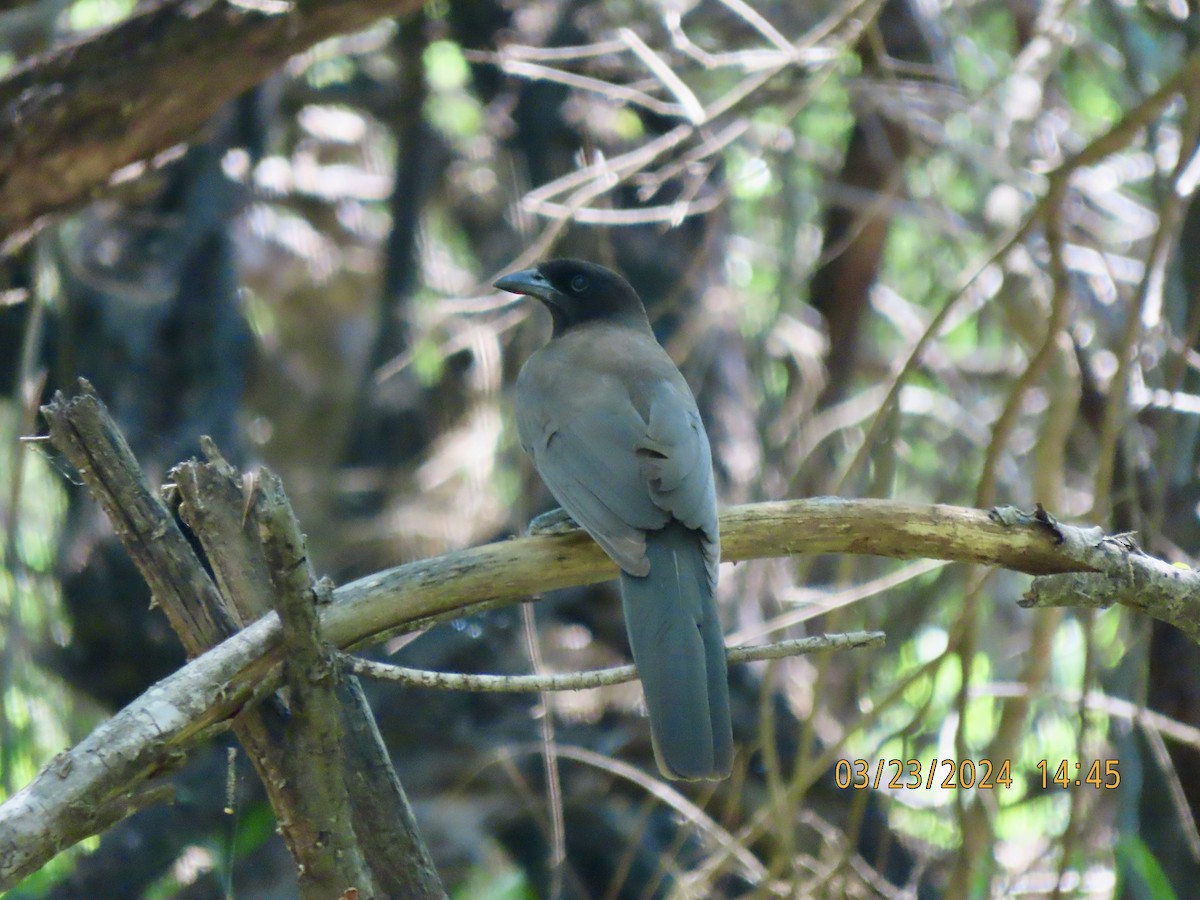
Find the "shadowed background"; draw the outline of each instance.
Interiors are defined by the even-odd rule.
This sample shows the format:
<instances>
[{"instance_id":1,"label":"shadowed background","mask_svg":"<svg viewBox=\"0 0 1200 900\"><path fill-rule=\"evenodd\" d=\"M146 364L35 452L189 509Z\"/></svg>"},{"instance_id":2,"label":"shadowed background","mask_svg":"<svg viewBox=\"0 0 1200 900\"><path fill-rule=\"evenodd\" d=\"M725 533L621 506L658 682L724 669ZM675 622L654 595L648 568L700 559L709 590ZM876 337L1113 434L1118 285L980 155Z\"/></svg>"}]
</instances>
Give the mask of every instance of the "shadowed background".
<instances>
[{"instance_id":1,"label":"shadowed background","mask_svg":"<svg viewBox=\"0 0 1200 900\"><path fill-rule=\"evenodd\" d=\"M516 442L510 390L519 366L549 333L547 315L487 289L492 276L549 254L587 257L622 271L645 300L655 331L693 386L712 441L721 504L832 493L973 505L1043 503L1059 516L1137 532L1148 552L1189 565L1195 548L1197 270L1193 247L1197 85L1171 106L1146 101L1194 56L1196 13L1180 5L872 2L818 16L794 3L666 5L454 0L320 44L223 108L191 142L0 256L0 634L0 793L16 791L51 755L183 662L177 642L103 518L48 455L18 445L40 397L84 374L107 402L153 480L212 436L231 462L272 465L286 483L318 570L340 583L390 565L515 534L552 503ZM884 628L888 648L730 669L737 762L731 782L683 789L744 848L732 858L641 787L592 764L561 760L566 863L556 881L541 757L542 717L552 715L556 740L654 771L636 685L538 699L367 686L381 729L448 889L459 897L658 897L689 885L703 896L737 896L769 881L798 896L957 895L1053 890L1156 896L1194 884L1200 858L1197 746L1135 727L1104 699L1123 698L1198 725L1197 649L1171 628L1116 609L1100 612L1018 611L1024 575L856 557L753 562L723 569L720 599L728 630L744 638ZM177 778L177 803L144 811L31 879L15 896L219 896L292 897L296 878L250 767L235 762L234 815L227 814L225 745L198 750ZM614 585L560 592L534 609L543 666L569 672L629 658ZM506 608L375 650L408 666L497 673L532 670L519 609ZM829 759L1011 759L1015 785L995 792L839 790ZM132 13L126 2L0 2L0 71ZM1042 788L1037 762L1120 760L1121 790ZM1048 214L1038 209L1051 173L1123 121L1137 122L1081 166ZM908 355L932 328L932 338L885 406Z\"/></svg>"}]
</instances>

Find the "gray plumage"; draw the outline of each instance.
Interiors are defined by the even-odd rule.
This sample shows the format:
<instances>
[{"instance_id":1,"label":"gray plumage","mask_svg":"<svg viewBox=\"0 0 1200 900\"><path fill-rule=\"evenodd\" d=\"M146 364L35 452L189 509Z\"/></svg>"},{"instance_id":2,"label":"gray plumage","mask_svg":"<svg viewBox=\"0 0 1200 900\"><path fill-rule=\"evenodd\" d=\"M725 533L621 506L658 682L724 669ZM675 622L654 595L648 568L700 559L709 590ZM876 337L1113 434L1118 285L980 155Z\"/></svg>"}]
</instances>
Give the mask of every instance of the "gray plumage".
<instances>
[{"instance_id":1,"label":"gray plumage","mask_svg":"<svg viewBox=\"0 0 1200 900\"><path fill-rule=\"evenodd\" d=\"M555 320L552 340L528 359L518 378L516 396L517 427L522 443L554 497L620 567L624 614L634 660L644 687L657 763L667 777L688 779L725 778L731 768L732 746L724 642L715 597L720 550L710 447L692 393L676 367L654 337L640 300L624 278L599 266L576 260L554 260L500 279L498 288L534 296L546 304Z\"/></svg>"}]
</instances>

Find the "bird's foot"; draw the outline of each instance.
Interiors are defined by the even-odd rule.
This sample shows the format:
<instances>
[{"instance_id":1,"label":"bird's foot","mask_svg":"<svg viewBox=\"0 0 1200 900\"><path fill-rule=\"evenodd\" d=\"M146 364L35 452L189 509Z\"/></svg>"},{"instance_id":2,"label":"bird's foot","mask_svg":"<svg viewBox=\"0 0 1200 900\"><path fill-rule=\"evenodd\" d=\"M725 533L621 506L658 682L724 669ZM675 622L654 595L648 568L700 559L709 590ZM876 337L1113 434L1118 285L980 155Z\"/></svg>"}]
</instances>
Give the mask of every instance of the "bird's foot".
<instances>
[{"instance_id":1,"label":"bird's foot","mask_svg":"<svg viewBox=\"0 0 1200 900\"><path fill-rule=\"evenodd\" d=\"M536 517L530 522L528 530L530 535L559 534L581 529L579 525L563 508L559 507L551 510Z\"/></svg>"}]
</instances>

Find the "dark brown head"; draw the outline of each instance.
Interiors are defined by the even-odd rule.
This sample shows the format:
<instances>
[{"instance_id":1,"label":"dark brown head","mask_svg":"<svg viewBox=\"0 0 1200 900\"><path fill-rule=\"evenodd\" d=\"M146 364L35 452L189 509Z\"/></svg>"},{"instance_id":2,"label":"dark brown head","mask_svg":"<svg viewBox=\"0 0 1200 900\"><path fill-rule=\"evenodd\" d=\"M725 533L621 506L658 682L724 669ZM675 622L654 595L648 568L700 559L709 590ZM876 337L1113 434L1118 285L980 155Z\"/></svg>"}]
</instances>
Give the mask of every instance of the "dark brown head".
<instances>
[{"instance_id":1,"label":"dark brown head","mask_svg":"<svg viewBox=\"0 0 1200 900\"><path fill-rule=\"evenodd\" d=\"M591 322L606 321L648 331L649 327L643 304L630 284L617 273L596 264L576 259L565 258L543 261L534 267L507 275L497 281L494 286L506 291L532 296L544 303L551 312L554 322L554 336L558 336L571 328Z\"/></svg>"}]
</instances>

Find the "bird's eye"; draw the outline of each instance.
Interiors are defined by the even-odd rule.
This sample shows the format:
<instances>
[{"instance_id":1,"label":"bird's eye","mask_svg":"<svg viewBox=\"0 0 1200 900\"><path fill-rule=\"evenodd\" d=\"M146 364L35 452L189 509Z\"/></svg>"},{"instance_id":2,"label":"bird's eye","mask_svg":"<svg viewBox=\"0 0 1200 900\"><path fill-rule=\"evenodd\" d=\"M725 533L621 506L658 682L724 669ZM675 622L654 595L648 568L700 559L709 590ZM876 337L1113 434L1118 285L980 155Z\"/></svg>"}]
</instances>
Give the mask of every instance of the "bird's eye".
<instances>
[{"instance_id":1,"label":"bird's eye","mask_svg":"<svg viewBox=\"0 0 1200 900\"><path fill-rule=\"evenodd\" d=\"M587 287L588 281L587 276L580 274L578 274L570 280L570 287L573 292L580 293Z\"/></svg>"}]
</instances>

